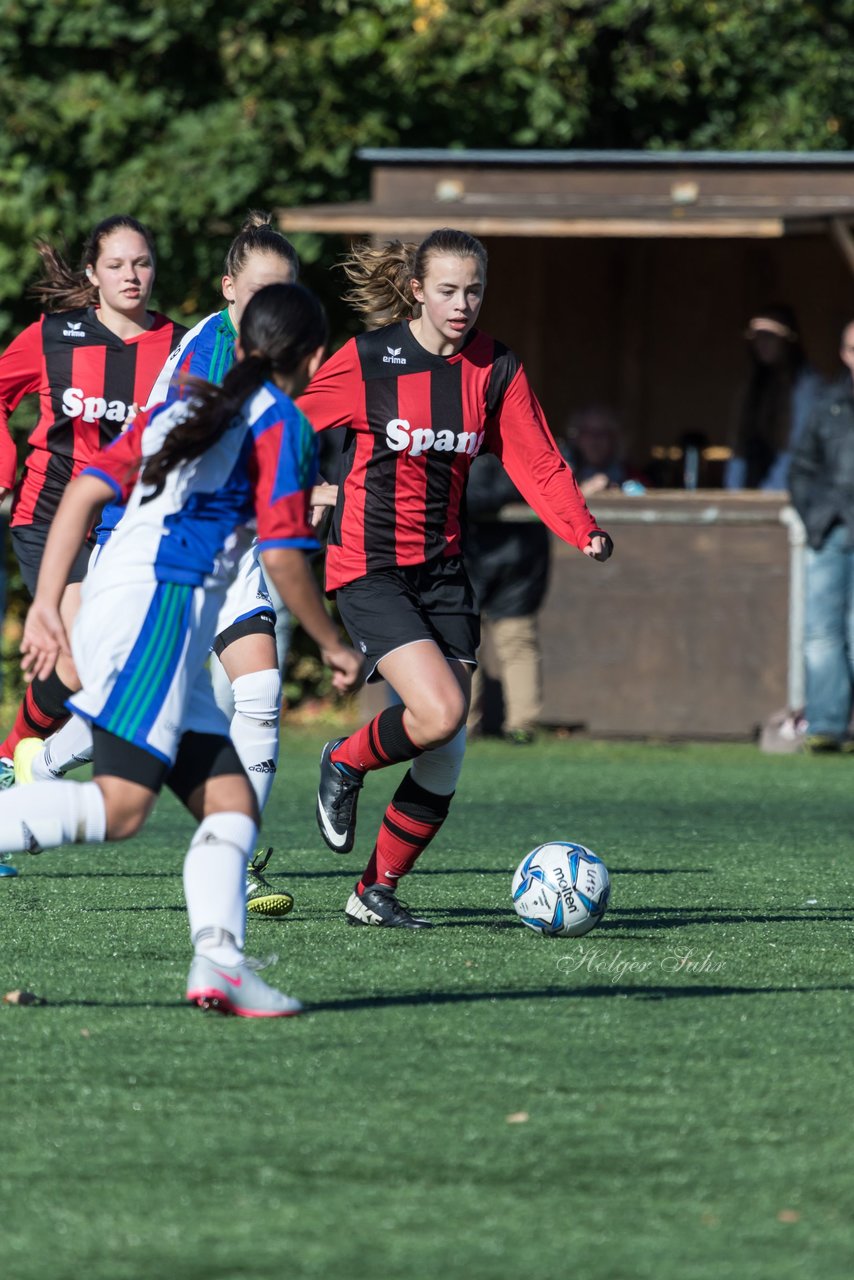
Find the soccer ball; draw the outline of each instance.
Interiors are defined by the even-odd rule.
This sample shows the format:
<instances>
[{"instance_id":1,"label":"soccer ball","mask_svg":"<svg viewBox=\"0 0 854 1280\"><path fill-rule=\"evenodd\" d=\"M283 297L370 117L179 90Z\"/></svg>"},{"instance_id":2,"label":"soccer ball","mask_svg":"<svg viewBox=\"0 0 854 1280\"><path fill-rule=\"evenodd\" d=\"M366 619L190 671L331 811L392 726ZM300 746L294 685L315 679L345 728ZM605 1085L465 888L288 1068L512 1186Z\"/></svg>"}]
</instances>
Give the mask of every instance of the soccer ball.
<instances>
[{"instance_id":1,"label":"soccer ball","mask_svg":"<svg viewBox=\"0 0 854 1280\"><path fill-rule=\"evenodd\" d=\"M515 872L512 883L512 896L515 909L523 923L539 933L550 936L582 936L594 928L606 912L610 891L610 878L604 863L586 847L577 843L556 841L540 845L525 857Z\"/></svg>"}]
</instances>

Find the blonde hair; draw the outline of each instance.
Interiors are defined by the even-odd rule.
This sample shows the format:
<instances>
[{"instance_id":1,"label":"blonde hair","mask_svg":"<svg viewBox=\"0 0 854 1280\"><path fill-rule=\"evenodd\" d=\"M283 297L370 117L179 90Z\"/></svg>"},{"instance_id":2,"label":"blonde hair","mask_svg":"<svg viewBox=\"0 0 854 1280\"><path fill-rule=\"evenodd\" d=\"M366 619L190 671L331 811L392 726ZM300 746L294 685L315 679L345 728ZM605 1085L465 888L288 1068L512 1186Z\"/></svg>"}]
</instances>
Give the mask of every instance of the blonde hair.
<instances>
[{"instance_id":1,"label":"blonde hair","mask_svg":"<svg viewBox=\"0 0 854 1280\"><path fill-rule=\"evenodd\" d=\"M355 246L340 265L352 286L343 296L363 318L367 329L379 328L396 321L420 315L420 304L415 300L411 287L412 280L424 281L431 257L445 255L477 259L486 279L487 255L483 243L468 233L450 228L443 228L432 232L420 245L395 240L376 248L368 241Z\"/></svg>"}]
</instances>

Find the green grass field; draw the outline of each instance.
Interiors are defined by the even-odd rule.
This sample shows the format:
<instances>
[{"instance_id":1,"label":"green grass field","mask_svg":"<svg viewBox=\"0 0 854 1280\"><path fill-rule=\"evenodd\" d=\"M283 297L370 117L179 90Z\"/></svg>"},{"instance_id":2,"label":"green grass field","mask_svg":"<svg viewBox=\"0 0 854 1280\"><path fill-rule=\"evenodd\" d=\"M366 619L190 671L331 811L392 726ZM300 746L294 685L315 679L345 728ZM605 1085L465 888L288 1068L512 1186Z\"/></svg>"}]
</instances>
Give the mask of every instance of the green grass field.
<instances>
[{"instance_id":1,"label":"green grass field","mask_svg":"<svg viewBox=\"0 0 854 1280\"><path fill-rule=\"evenodd\" d=\"M251 921L249 953L281 957L264 977L311 1004L305 1018L260 1023L202 1013L182 1003L189 956L179 870L192 824L167 796L143 836L119 848L70 850L19 860L20 877L0 883L1 989L27 988L49 1003L1 1009L0 1275L6 1280L275 1280L308 1277L366 1280L514 1280L553 1274L596 1280L847 1280L854 1272L851 1117L853 760L761 756L753 747L588 744L550 739L526 749L485 742L471 747L452 817L402 895L439 926L419 933L348 928L340 912L395 780L388 774L368 779L356 853L339 859L321 844L312 819L319 733L298 730L288 736L265 832L278 851L270 870L298 899L289 922ZM508 896L512 869L530 847L549 838L580 839L605 858L613 877L612 907L600 929L583 939L543 940L517 924Z\"/></svg>"}]
</instances>

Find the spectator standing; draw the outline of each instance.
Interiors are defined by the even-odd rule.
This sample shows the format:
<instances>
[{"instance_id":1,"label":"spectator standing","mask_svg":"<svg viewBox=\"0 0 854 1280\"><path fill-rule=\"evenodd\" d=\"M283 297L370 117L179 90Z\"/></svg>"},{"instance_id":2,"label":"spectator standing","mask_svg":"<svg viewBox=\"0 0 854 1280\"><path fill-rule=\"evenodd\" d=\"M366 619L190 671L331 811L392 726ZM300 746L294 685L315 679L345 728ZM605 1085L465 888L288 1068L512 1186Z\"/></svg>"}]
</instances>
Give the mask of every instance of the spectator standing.
<instances>
[{"instance_id":1,"label":"spectator standing","mask_svg":"<svg viewBox=\"0 0 854 1280\"><path fill-rule=\"evenodd\" d=\"M807 749L817 752L847 750L854 681L854 320L842 330L840 354L847 373L817 402L793 456L789 479L792 502L805 525L808 540L806 581L805 638Z\"/></svg>"},{"instance_id":2,"label":"spectator standing","mask_svg":"<svg viewBox=\"0 0 854 1280\"><path fill-rule=\"evenodd\" d=\"M767 490L786 490L792 453L797 446L813 407L823 390L822 378L808 363L794 312L788 305L776 304L759 309L749 321L745 336L749 345L750 372L737 408L732 446L734 452L726 468L723 485L728 489L755 488Z\"/></svg>"},{"instance_id":3,"label":"spectator standing","mask_svg":"<svg viewBox=\"0 0 854 1280\"><path fill-rule=\"evenodd\" d=\"M468 524L465 546L465 562L481 614L481 665L490 657L495 659L495 673L500 681L504 705L504 738L518 746L532 742L542 709L541 653L537 618L547 589L550 560L550 540L547 528L537 519L511 521L500 518L504 507L525 502L494 454L485 454L476 458L469 474L466 497ZM485 680L479 666L473 677L470 709L467 724L470 735L482 728ZM483 640L489 642L484 652Z\"/></svg>"}]
</instances>

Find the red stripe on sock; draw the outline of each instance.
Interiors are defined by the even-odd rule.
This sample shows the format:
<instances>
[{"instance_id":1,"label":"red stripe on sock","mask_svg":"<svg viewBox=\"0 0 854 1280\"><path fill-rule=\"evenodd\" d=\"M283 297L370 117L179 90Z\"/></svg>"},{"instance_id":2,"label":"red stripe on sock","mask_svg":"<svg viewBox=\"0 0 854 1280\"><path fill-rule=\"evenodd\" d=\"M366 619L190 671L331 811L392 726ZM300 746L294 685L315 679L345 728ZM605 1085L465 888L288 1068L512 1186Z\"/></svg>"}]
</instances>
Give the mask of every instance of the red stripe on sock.
<instances>
[{"instance_id":1,"label":"red stripe on sock","mask_svg":"<svg viewBox=\"0 0 854 1280\"><path fill-rule=\"evenodd\" d=\"M366 886L380 883L395 888L401 878L411 870L417 860L438 832L443 820L432 823L414 819L399 811L392 802L386 811L377 839L377 843L357 888L357 892L362 892Z\"/></svg>"},{"instance_id":2,"label":"red stripe on sock","mask_svg":"<svg viewBox=\"0 0 854 1280\"><path fill-rule=\"evenodd\" d=\"M334 763L341 763L360 772L365 772L384 767L392 762L380 749L373 727L379 717L375 719L353 733L331 752L331 758Z\"/></svg>"},{"instance_id":3,"label":"red stripe on sock","mask_svg":"<svg viewBox=\"0 0 854 1280\"><path fill-rule=\"evenodd\" d=\"M0 745L0 756L11 758L17 745L23 738L32 737L47 738L68 719L67 713L57 720L44 714L36 705L32 696L32 689L28 685L23 700L19 706L13 726L7 737Z\"/></svg>"}]
</instances>

